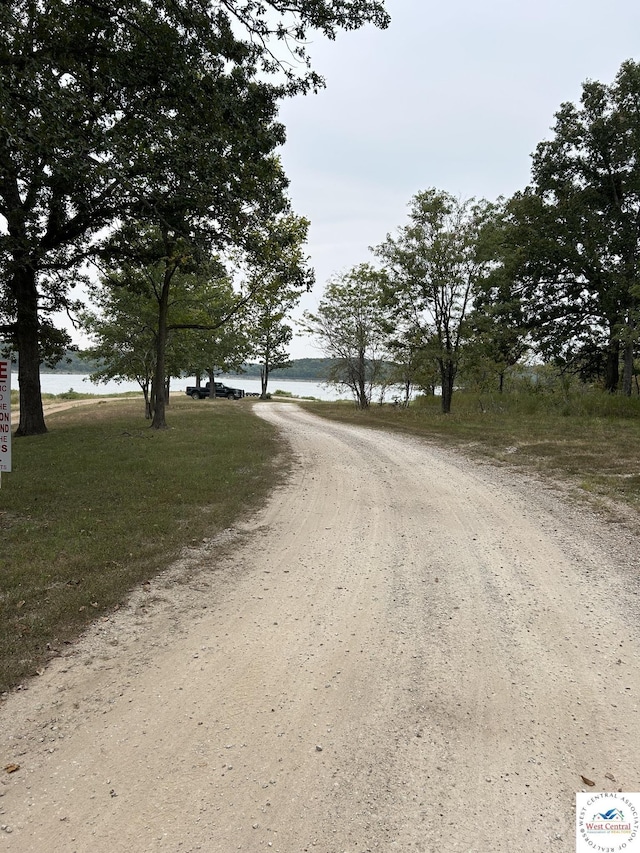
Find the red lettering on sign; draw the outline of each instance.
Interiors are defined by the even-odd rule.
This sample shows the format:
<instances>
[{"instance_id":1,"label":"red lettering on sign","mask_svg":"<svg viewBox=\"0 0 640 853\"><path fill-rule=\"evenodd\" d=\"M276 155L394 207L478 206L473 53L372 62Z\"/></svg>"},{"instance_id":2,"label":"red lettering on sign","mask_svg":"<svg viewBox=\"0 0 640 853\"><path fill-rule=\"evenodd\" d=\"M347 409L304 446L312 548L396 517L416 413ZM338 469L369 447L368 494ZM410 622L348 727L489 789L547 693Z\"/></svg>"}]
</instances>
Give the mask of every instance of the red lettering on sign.
<instances>
[{"instance_id":1,"label":"red lettering on sign","mask_svg":"<svg viewBox=\"0 0 640 853\"><path fill-rule=\"evenodd\" d=\"M0 363L0 380L7 380L8 378L9 363L5 361Z\"/></svg>"}]
</instances>

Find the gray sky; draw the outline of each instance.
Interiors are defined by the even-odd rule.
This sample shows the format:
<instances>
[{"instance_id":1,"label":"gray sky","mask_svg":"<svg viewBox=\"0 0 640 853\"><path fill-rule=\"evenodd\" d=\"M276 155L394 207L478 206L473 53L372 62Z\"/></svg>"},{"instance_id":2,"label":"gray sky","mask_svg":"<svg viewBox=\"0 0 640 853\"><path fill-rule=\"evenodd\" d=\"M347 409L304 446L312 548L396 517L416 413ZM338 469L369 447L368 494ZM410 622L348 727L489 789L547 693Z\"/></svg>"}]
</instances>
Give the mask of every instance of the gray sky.
<instances>
[{"instance_id":1,"label":"gray sky","mask_svg":"<svg viewBox=\"0 0 640 853\"><path fill-rule=\"evenodd\" d=\"M282 154L295 212L311 220L308 251L318 279L314 293L304 297L301 308L313 310L329 277L373 258L367 249L406 222L407 206L414 193L433 187L464 197L482 197L492 200L525 187L530 177L530 156L538 142L549 137L554 114L563 101L577 102L586 78L611 83L624 59L640 59L640 3L636 0L537 0L536 4L507 0L452 0L438 4L422 0L386 0L392 22L388 31L366 30L341 34L334 43L319 38L309 46L315 68L325 76L327 87L321 94L297 98L284 104L279 115L287 127L288 140ZM292 358L321 356L309 338L297 337L291 349Z\"/></svg>"}]
</instances>

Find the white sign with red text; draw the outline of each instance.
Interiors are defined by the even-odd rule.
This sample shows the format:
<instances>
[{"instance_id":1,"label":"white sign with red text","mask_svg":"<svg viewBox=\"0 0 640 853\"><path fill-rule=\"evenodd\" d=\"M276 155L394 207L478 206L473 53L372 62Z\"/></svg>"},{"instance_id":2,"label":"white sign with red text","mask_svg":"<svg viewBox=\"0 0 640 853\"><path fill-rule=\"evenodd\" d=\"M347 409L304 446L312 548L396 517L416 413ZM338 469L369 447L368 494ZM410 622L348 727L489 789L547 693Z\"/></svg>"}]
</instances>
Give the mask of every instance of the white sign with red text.
<instances>
[{"instance_id":1,"label":"white sign with red text","mask_svg":"<svg viewBox=\"0 0 640 853\"><path fill-rule=\"evenodd\" d=\"M7 360L0 360L0 472L11 472L11 363Z\"/></svg>"}]
</instances>

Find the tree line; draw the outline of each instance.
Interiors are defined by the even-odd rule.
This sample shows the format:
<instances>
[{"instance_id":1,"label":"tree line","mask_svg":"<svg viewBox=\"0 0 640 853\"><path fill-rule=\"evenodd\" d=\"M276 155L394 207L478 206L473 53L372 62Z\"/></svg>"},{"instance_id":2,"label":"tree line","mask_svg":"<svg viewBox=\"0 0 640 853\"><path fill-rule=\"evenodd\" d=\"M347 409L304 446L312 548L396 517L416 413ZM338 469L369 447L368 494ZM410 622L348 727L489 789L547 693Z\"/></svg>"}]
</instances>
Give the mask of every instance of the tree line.
<instances>
[{"instance_id":1,"label":"tree line","mask_svg":"<svg viewBox=\"0 0 640 853\"><path fill-rule=\"evenodd\" d=\"M301 250L308 226L290 210L286 179L277 152L286 132L277 115L282 99L319 89L324 83L311 66L307 48L311 31L334 39L339 29L352 30L369 23L384 29L390 21L381 0L293 0L285 5L275 0L118 0L105 4L76 0L11 0L0 5L0 335L4 350L19 352L20 420L17 435L32 435L46 432L39 377L40 363L56 361L69 343L69 336L51 318L62 309L75 316L80 308L73 285L86 284L105 313L97 317L99 346L113 347L109 337L117 326L123 337L139 335L155 350L147 403L154 428L165 427L165 377L179 347L188 348L193 368L203 365L209 336L223 336L235 316L251 306L262 319L287 309L289 294L310 287L313 275ZM133 359L120 339L122 366ZM97 264L101 272L97 284L87 265ZM137 328L129 312L139 312Z\"/></svg>"},{"instance_id":2,"label":"tree line","mask_svg":"<svg viewBox=\"0 0 640 853\"><path fill-rule=\"evenodd\" d=\"M39 378L40 365L58 361L71 339L52 320L63 309L96 340L90 355L101 363L95 378L124 377L139 381L153 428L164 428L168 378L188 372L203 376L234 369L252 357L260 362L263 394L271 371L288 363L292 310L315 279L304 252L309 222L292 211L278 151L286 136L277 111L284 98L317 90L324 82L312 68L306 46L312 31L334 39L338 30L389 24L382 0L293 0L285 5L273 0L130 0L103 5L77 0L11 0L0 7L0 348L19 353L20 436L46 432ZM443 411L450 411L455 387L488 376L501 391L507 372L527 358L543 361L611 393L633 393L638 347L640 187L640 65L627 60L611 85L586 81L579 104L564 103L557 112L550 139L539 144L533 156L531 183L511 198L494 201L462 199L432 187L412 197L407 222L372 249L372 258L329 281L317 310L305 316L306 329L323 343L333 380L350 387L359 406L368 406L376 383L394 381L406 388L441 389ZM86 309L73 294L80 283L90 292L92 308Z\"/></svg>"},{"instance_id":3,"label":"tree line","mask_svg":"<svg viewBox=\"0 0 640 853\"><path fill-rule=\"evenodd\" d=\"M433 188L417 194L411 199L408 222L371 250L374 258L330 280L316 312L306 314L307 330L321 341L326 354L334 357L333 380L350 388L359 407L366 407L389 359L395 363L395 380L405 386L407 401L412 386L425 390L441 387L443 412L450 412L455 387L481 377L491 377L501 392L506 372L526 359L545 363L611 393L631 394L637 373L640 299L640 64L626 60L611 85L590 81L583 84L580 104L565 103L557 110L550 140L539 143L533 156L530 185L510 198L494 201L463 199Z\"/></svg>"},{"instance_id":4,"label":"tree line","mask_svg":"<svg viewBox=\"0 0 640 853\"><path fill-rule=\"evenodd\" d=\"M321 381L326 380L331 366L331 360L323 358L310 358L290 359L287 352L287 365L271 369L278 369L278 377L282 379ZM88 350L74 349L66 349L63 356L53 367L41 366L41 373L62 373L86 375L90 374L95 375L104 367L102 363L94 359ZM238 371L237 375L254 379L260 377L265 365L256 362L243 362ZM18 359L17 353L11 355L17 365ZM233 375L233 371L229 371L226 375ZM179 376L187 376L186 371Z\"/></svg>"}]
</instances>

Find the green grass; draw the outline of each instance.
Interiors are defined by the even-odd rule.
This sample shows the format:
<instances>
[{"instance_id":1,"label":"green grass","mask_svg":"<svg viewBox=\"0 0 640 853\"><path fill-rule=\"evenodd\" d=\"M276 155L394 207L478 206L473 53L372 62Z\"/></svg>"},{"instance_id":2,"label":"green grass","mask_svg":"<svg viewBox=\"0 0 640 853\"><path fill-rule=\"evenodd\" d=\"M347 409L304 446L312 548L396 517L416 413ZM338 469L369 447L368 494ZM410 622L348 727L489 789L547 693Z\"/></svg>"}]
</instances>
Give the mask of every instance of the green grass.
<instances>
[{"instance_id":1,"label":"green grass","mask_svg":"<svg viewBox=\"0 0 640 853\"><path fill-rule=\"evenodd\" d=\"M0 559L0 690L6 690L37 670L48 655L47 644L55 648L74 639L91 619L123 602L131 588L169 565L184 547L214 536L250 509L261 504L285 468L273 427L252 415L250 406L219 401L194 405L189 399L172 401L168 414L169 430L150 431L139 396L136 400L112 401L54 413L47 418L48 434L13 440L13 471L1 477L0 503L3 537Z\"/></svg>"},{"instance_id":2,"label":"green grass","mask_svg":"<svg viewBox=\"0 0 640 853\"><path fill-rule=\"evenodd\" d=\"M377 428L388 428L413 434L446 446L457 447L467 454L536 473L547 479L568 486L576 497L593 500L606 507L613 501L633 511L634 515L640 511L640 399L606 395L601 393L568 395L541 394L481 395L460 392L454 395L452 414L441 414L439 398L422 398L407 409L386 405L372 405L368 410L360 411L348 403L307 404L310 410L323 416Z\"/></svg>"}]
</instances>

